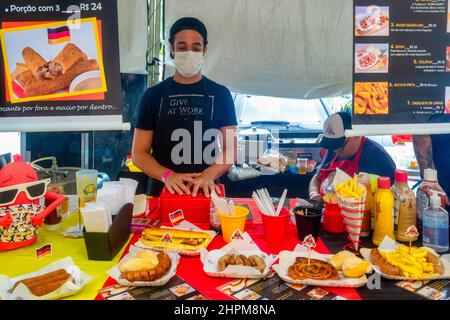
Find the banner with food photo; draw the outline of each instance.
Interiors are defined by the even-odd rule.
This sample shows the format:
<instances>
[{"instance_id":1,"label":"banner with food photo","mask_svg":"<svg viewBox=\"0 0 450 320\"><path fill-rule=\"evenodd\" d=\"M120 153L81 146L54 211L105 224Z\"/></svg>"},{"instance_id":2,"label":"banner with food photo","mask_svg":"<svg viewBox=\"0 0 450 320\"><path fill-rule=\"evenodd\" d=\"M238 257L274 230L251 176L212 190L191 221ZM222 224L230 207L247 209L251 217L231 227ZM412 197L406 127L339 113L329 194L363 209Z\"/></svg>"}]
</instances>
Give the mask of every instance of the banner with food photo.
<instances>
[{"instance_id":1,"label":"banner with food photo","mask_svg":"<svg viewBox=\"0 0 450 320\"><path fill-rule=\"evenodd\" d=\"M448 1L420 3L415 0L381 1L353 0L354 12L353 18L354 26L353 41L354 45L353 70L353 108L352 129L347 132L348 136L363 135L380 135L427 134L450 133L450 106L448 89L450 85L450 63L449 53L450 33L448 33Z\"/></svg>"},{"instance_id":2,"label":"banner with food photo","mask_svg":"<svg viewBox=\"0 0 450 320\"><path fill-rule=\"evenodd\" d=\"M110 130L129 130L130 124L123 123L120 66L117 0L99 0L94 3L77 3L72 0L36 0L30 4L28 0L0 1L0 77L4 80L0 81L0 131L13 132L34 132Z\"/></svg>"},{"instance_id":3,"label":"banner with food photo","mask_svg":"<svg viewBox=\"0 0 450 320\"><path fill-rule=\"evenodd\" d=\"M3 29L0 33L7 83L7 101L14 102L41 101L54 98L72 97L87 94L102 93L107 91L101 47L101 42L98 27L100 22L95 18L81 19L75 26L65 21Z\"/></svg>"}]
</instances>

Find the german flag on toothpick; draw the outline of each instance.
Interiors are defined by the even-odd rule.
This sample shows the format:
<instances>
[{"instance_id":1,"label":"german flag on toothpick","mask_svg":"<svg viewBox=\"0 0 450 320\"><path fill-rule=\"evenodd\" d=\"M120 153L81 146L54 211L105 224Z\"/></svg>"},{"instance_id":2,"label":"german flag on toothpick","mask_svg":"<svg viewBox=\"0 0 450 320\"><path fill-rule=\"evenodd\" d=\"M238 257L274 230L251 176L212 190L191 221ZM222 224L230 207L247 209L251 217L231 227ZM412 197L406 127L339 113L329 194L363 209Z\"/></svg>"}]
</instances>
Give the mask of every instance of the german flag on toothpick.
<instances>
[{"instance_id":1,"label":"german flag on toothpick","mask_svg":"<svg viewBox=\"0 0 450 320\"><path fill-rule=\"evenodd\" d=\"M52 244L47 244L41 247L36 249L36 260L39 260L44 257L48 255L52 255Z\"/></svg>"},{"instance_id":2,"label":"german flag on toothpick","mask_svg":"<svg viewBox=\"0 0 450 320\"><path fill-rule=\"evenodd\" d=\"M48 35L48 43L52 45L58 44L71 41L71 37L70 30L67 26L63 26L61 27L53 28L49 28L47 29Z\"/></svg>"}]
</instances>

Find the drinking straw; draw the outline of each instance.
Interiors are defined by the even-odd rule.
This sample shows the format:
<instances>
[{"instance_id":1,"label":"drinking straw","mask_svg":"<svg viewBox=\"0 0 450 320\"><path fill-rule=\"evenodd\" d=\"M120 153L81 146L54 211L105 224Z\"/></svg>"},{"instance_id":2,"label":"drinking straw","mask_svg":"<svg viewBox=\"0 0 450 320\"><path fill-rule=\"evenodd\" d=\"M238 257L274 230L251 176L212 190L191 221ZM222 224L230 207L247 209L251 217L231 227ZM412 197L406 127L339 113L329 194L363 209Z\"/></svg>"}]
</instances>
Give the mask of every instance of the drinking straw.
<instances>
[{"instance_id":1,"label":"drinking straw","mask_svg":"<svg viewBox=\"0 0 450 320\"><path fill-rule=\"evenodd\" d=\"M224 201L227 202L224 200L220 198L219 198L215 192L216 191L213 191L212 196L213 201L217 209L219 209L222 213L227 214L228 214L228 208L224 203Z\"/></svg>"},{"instance_id":2,"label":"drinking straw","mask_svg":"<svg viewBox=\"0 0 450 320\"><path fill-rule=\"evenodd\" d=\"M231 212L234 216L236 214L235 210L235 206L233 200L229 200L231 201L229 203Z\"/></svg>"},{"instance_id":3,"label":"drinking straw","mask_svg":"<svg viewBox=\"0 0 450 320\"><path fill-rule=\"evenodd\" d=\"M270 195L267 189L265 187L263 190L266 196L267 201L269 205L269 209L271 214L274 215L275 215L275 211L272 200L271 199Z\"/></svg>"},{"instance_id":4,"label":"drinking straw","mask_svg":"<svg viewBox=\"0 0 450 320\"><path fill-rule=\"evenodd\" d=\"M278 205L276 214L278 217L280 213L286 199L287 193L287 189L284 189L284 190L281 197L279 202Z\"/></svg>"},{"instance_id":5,"label":"drinking straw","mask_svg":"<svg viewBox=\"0 0 450 320\"><path fill-rule=\"evenodd\" d=\"M266 214L267 214L267 210L261 200L259 196L258 196L256 192L253 192L252 198L254 199L260 211Z\"/></svg>"},{"instance_id":6,"label":"drinking straw","mask_svg":"<svg viewBox=\"0 0 450 320\"><path fill-rule=\"evenodd\" d=\"M264 202L264 197L261 189L259 189L256 191L262 204L263 204L265 209L266 209L267 213L269 211L267 206L266 205L265 200Z\"/></svg>"}]
</instances>

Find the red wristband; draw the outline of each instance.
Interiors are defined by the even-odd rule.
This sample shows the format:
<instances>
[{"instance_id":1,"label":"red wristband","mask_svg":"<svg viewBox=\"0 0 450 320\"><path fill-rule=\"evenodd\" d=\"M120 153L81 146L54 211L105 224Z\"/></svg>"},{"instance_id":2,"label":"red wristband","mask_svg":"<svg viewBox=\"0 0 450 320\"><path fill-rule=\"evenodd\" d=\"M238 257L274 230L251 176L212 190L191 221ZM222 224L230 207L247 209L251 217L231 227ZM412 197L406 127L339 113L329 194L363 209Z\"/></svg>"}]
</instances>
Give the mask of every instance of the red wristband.
<instances>
[{"instance_id":1,"label":"red wristband","mask_svg":"<svg viewBox=\"0 0 450 320\"><path fill-rule=\"evenodd\" d=\"M170 175L174 173L174 171L170 170L166 171L162 176L162 181L165 183L167 179Z\"/></svg>"}]
</instances>

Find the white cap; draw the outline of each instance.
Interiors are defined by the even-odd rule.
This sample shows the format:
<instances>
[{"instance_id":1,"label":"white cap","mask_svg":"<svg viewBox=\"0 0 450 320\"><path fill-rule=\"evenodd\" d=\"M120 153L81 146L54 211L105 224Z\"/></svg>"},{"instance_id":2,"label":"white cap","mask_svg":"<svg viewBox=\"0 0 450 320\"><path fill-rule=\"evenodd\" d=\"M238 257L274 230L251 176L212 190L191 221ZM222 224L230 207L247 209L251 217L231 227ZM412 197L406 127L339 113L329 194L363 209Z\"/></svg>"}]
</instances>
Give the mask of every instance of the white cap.
<instances>
[{"instance_id":1,"label":"white cap","mask_svg":"<svg viewBox=\"0 0 450 320\"><path fill-rule=\"evenodd\" d=\"M433 182L437 181L437 171L429 168L424 170L424 180L428 181L432 181Z\"/></svg>"}]
</instances>

